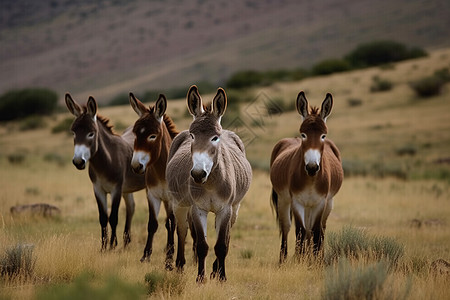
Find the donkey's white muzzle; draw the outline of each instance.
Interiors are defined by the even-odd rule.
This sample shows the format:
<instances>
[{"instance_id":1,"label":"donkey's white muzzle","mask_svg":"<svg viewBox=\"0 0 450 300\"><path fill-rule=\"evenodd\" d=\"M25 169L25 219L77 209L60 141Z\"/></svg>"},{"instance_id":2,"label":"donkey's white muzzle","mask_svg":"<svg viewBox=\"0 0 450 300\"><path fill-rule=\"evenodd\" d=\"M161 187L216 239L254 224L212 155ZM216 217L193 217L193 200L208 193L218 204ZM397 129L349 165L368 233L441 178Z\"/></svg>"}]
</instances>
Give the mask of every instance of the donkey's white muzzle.
<instances>
[{"instance_id":1,"label":"donkey's white muzzle","mask_svg":"<svg viewBox=\"0 0 450 300\"><path fill-rule=\"evenodd\" d=\"M90 158L90 150L87 146L83 145L75 145L74 150L73 164L75 165L77 169L82 170L86 167L87 162Z\"/></svg>"},{"instance_id":2,"label":"donkey's white muzzle","mask_svg":"<svg viewBox=\"0 0 450 300\"><path fill-rule=\"evenodd\" d=\"M209 155L205 152L195 152L192 157L193 161L193 167L190 172L192 177L196 183L202 184L206 182L211 171L213 165L213 161Z\"/></svg>"}]
</instances>

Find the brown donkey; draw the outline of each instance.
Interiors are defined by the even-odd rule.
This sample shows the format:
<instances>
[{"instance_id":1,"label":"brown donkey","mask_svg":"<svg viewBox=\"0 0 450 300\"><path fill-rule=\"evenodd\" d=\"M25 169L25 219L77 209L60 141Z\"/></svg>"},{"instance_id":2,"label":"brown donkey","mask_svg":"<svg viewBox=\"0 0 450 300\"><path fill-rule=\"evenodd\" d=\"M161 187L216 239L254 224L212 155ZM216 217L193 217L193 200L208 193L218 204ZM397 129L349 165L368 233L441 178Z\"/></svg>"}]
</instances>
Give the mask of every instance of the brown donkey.
<instances>
[{"instance_id":1,"label":"brown donkey","mask_svg":"<svg viewBox=\"0 0 450 300\"><path fill-rule=\"evenodd\" d=\"M287 138L280 141L276 144L271 155L270 168L270 177L272 184L272 202L276 210L281 236L280 264L285 261L287 254L287 236L290 229L292 214L295 220L296 232L296 251L299 255L304 249L304 240L310 241L312 236L314 253L318 253L322 245L327 219L333 207L333 198L340 188L343 180L343 172L339 150L333 142L326 138L327 131L326 120L331 111L333 102L331 94L327 94L322 104L320 112L314 106L309 113L308 102L303 92L299 92L296 104L299 113L303 119L300 129L301 138Z\"/></svg>"},{"instance_id":2,"label":"brown donkey","mask_svg":"<svg viewBox=\"0 0 450 300\"><path fill-rule=\"evenodd\" d=\"M166 269L172 270L172 265L174 249L174 234L176 226L172 204L169 199L165 175L170 146L173 139L178 133L173 122L165 113L167 106L167 101L164 95L161 94L153 107L148 108L130 92L130 104L139 117L133 128L133 132L136 137L134 144L134 151L131 166L136 173L145 174L149 212L149 217L147 230L148 236L143 256L140 261L149 260L152 252L152 244L154 235L158 227L158 223L157 219L159 212L161 203L163 201L167 216L165 225L168 232L166 250Z\"/></svg>"},{"instance_id":3,"label":"brown donkey","mask_svg":"<svg viewBox=\"0 0 450 300\"><path fill-rule=\"evenodd\" d=\"M250 185L252 174L251 166L246 158L244 146L240 139L234 132L223 130L220 124L221 118L225 112L227 104L227 98L224 90L219 88L209 108L204 107L196 86L192 86L189 90L187 97L188 110L194 118L189 129L180 133L174 140L171 147L166 174L170 191L175 205L175 212L177 221L178 249L176 263L178 269L182 269L185 262L184 247L188 224L188 214L192 225L195 251L198 261L198 269L197 282L203 282L205 278L205 260L209 248L206 240L207 232L207 216L210 211L216 214L215 225L217 235L217 240L214 248L216 256L211 275L211 279L217 276L220 281L226 281L225 259L229 249L230 231L236 220L241 201L248 190Z\"/></svg>"},{"instance_id":4,"label":"brown donkey","mask_svg":"<svg viewBox=\"0 0 450 300\"><path fill-rule=\"evenodd\" d=\"M124 247L130 242L130 227L135 208L134 199L132 193L145 188L144 176L136 174L131 170L130 164L133 152L132 143L134 138L130 127L120 136L114 134L108 120L97 115L97 104L94 98L90 96L86 106L80 107L67 92L65 100L68 109L76 118L71 127L74 137L74 151L73 164L80 170L84 169L89 160L89 176L94 188L94 192L98 207L102 236L102 250L106 249L108 242L107 224L109 220L111 230L110 249L114 248L117 244L116 229L118 221L118 211L122 195L126 204L126 219L124 233ZM107 212L107 194L111 194L112 205L109 218Z\"/></svg>"}]
</instances>

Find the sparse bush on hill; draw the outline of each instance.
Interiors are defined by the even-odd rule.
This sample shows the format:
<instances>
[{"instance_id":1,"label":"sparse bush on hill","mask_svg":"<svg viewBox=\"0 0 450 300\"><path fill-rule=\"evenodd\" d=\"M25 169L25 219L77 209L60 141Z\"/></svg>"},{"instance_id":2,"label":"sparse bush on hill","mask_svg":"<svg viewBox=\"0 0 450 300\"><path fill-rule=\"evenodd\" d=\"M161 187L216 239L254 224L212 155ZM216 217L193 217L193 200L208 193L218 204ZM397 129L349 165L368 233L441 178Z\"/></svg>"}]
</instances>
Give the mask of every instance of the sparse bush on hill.
<instances>
[{"instance_id":1,"label":"sparse bush on hill","mask_svg":"<svg viewBox=\"0 0 450 300\"><path fill-rule=\"evenodd\" d=\"M443 85L450 81L450 73L447 67L446 68L435 71L434 75L428 76L413 82L410 84L411 88L415 91L418 96L423 98L438 95L440 94L442 89Z\"/></svg>"},{"instance_id":2,"label":"sparse bush on hill","mask_svg":"<svg viewBox=\"0 0 450 300\"><path fill-rule=\"evenodd\" d=\"M54 112L57 107L58 95L52 90L44 88L26 88L28 89L14 90L7 92L0 96L0 121L7 121L27 117L33 115L48 115Z\"/></svg>"},{"instance_id":3,"label":"sparse bush on hill","mask_svg":"<svg viewBox=\"0 0 450 300\"><path fill-rule=\"evenodd\" d=\"M228 88L232 88L239 89L245 88L258 85L263 81L263 75L259 72L251 70L247 70L245 71L239 71L231 75L231 77L227 80L226 85Z\"/></svg>"},{"instance_id":4,"label":"sparse bush on hill","mask_svg":"<svg viewBox=\"0 0 450 300\"><path fill-rule=\"evenodd\" d=\"M409 49L404 45L398 42L386 40L388 41L376 41L359 45L345 57L352 67L357 68L361 68L380 65L404 60L426 56L427 54L424 50L417 48L413 48Z\"/></svg>"},{"instance_id":5,"label":"sparse bush on hill","mask_svg":"<svg viewBox=\"0 0 450 300\"><path fill-rule=\"evenodd\" d=\"M31 116L29 116L22 120L21 120L19 129L22 131L32 130L41 128L45 128L47 125L43 118L41 116L33 115Z\"/></svg>"},{"instance_id":6,"label":"sparse bush on hill","mask_svg":"<svg viewBox=\"0 0 450 300\"><path fill-rule=\"evenodd\" d=\"M53 127L51 132L54 134L62 132L67 132L65 133L70 134L70 128L73 121L73 117L69 117L62 120L57 124Z\"/></svg>"},{"instance_id":7,"label":"sparse bush on hill","mask_svg":"<svg viewBox=\"0 0 450 300\"><path fill-rule=\"evenodd\" d=\"M370 88L370 91L373 92L378 92L391 90L393 86L393 83L390 81L386 79L382 79L377 76L376 75L373 79L373 83Z\"/></svg>"},{"instance_id":8,"label":"sparse bush on hill","mask_svg":"<svg viewBox=\"0 0 450 300\"><path fill-rule=\"evenodd\" d=\"M351 68L350 64L345 60L339 59L326 59L314 65L312 69L312 74L315 75L326 75L334 73L343 72L350 70Z\"/></svg>"}]
</instances>

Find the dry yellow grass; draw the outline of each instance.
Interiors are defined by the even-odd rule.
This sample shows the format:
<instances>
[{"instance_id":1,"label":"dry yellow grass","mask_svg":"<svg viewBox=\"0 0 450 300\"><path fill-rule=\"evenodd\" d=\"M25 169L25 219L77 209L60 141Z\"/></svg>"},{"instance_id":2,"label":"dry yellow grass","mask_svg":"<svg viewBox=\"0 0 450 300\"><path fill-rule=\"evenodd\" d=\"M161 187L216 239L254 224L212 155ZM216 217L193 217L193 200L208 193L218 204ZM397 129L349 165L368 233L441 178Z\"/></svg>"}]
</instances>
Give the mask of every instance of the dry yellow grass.
<instances>
[{"instance_id":1,"label":"dry yellow grass","mask_svg":"<svg viewBox=\"0 0 450 300\"><path fill-rule=\"evenodd\" d=\"M165 275L163 250L166 236L163 224L164 212L159 213L160 226L155 238L155 247L150 263L139 263L146 237L147 206L144 192L135 194L136 211L132 226L132 244L124 251L122 239L115 251L100 252L100 233L97 210L87 172L77 170L71 165L72 147L71 136L64 134L50 134L50 128L69 114L64 114L48 119L48 128L25 132L19 131L17 123L0 126L0 256L11 246L21 243L34 245L35 268L32 277L14 281L0 281L0 296L14 299L29 299L54 284L70 285L77 277L87 272L93 276L95 284L100 285L111 275L126 283L144 285L145 274L153 272ZM319 78L308 79L298 83L280 84L260 90L272 97L280 94L285 101L293 101L299 90L306 90L308 99L312 104L319 105L328 90L334 94L335 106L329 121L329 135L341 148L343 158L368 163L382 161L385 167L391 163L400 163L412 172L417 164L422 168L437 158L447 158L450 141L450 116L449 87L445 86L443 95L426 100L416 100L407 86L408 81L430 74L436 69L450 65L450 50L435 53L429 58L398 64L391 70L377 68ZM429 272L430 262L440 258L449 261L450 237L449 221L450 211L450 187L448 178L406 180L369 177L347 177L335 200L335 206L328 221L326 237L329 232L337 232L348 225L366 229L369 235L392 237L406 248L398 268L390 274L384 289L377 294L378 298L400 297L410 284L409 299L443 299L448 297L449 275L435 275ZM192 241L188 238L187 253L188 261L183 275L172 272L166 276L178 287L158 290L148 298L163 299L319 299L325 287L325 279L328 269L322 265L305 260L296 261L293 257L294 241L293 228L289 237L289 260L283 267L278 266L280 241L275 219L269 204L270 183L267 171L255 169L252 185L242 204L237 222L232 231L230 252L227 258L228 283L220 284L212 280L201 286L195 284L196 268L192 262ZM260 166L268 163L271 149L277 139L297 134L300 121L295 112L289 112L279 117L268 119L265 128L251 127L258 137L246 147L249 158ZM13 218L8 211L12 205L44 202L58 206L62 212L61 217L49 220L37 217ZM129 107L100 108L101 113L111 118L114 124L130 124L137 118ZM384 93L367 93L374 74L394 81L394 90ZM190 119L183 119L186 103L182 100L169 102L169 114L175 115L179 129L187 128ZM212 214L210 215L208 236L210 251L207 260L207 271L211 270L215 237ZM417 147L417 155L410 157L397 157L394 149L410 143ZM8 163L8 156L21 153L25 161L17 164ZM360 98L363 103L358 107L349 107L347 101L350 97ZM122 205L119 217L119 232L123 231L125 211ZM56 160L44 159L49 153L57 156Z\"/></svg>"}]
</instances>

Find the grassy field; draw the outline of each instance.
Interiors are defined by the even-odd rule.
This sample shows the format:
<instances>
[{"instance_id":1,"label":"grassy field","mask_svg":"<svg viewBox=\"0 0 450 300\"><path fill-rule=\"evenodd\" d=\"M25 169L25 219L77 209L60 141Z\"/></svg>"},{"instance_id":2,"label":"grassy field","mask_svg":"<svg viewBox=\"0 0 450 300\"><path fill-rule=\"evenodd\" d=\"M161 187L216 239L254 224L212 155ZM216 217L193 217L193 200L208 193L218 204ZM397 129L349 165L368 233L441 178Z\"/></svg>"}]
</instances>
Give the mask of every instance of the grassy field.
<instances>
[{"instance_id":1,"label":"grassy field","mask_svg":"<svg viewBox=\"0 0 450 300\"><path fill-rule=\"evenodd\" d=\"M30 252L32 265L28 275L8 276L4 274L0 277L0 299L77 299L95 295L98 299L143 297L161 299L337 299L341 296L348 299L444 299L449 297L449 273L433 272L432 263L438 259L450 261L450 204L450 166L444 162L449 158L450 140L450 88L446 84L440 96L420 100L409 87L409 83L450 65L450 50L441 50L426 58L384 67L314 78L294 83L282 83L249 91L250 101L240 104L240 113L229 123L245 138L248 156L254 168L254 178L250 189L243 202L236 225L232 231L230 252L227 258L228 282L221 284L211 280L200 286L195 283L196 268L189 258L183 275L165 271L163 249L165 243L164 214L160 213L160 226L155 238L155 248L150 263L139 263L146 238L147 206L144 192L135 194L136 211L132 227L132 244L124 251L122 239L115 251L100 252L100 233L97 210L87 172L76 170L71 163L73 147L71 135L66 133L51 134L52 128L70 116L66 113L44 119L45 128L26 131L21 130L22 122L2 124L0 130L0 262L4 264L6 254L22 245ZM327 224L324 263L308 257L298 259L293 256L294 230L290 233L288 262L280 267L278 263L280 241L274 215L269 204L270 184L267 169L272 146L279 138L297 135L300 121L296 112L285 109L283 114L256 116L254 108L273 102L280 106L293 101L300 90L305 90L309 102L319 106L327 91L333 93L335 105L328 122L329 136L340 147L347 175ZM61 216L49 219L38 217L12 217L9 211L11 206L32 203L48 203L61 208ZM109 117L119 132L137 118L130 107L100 108L100 113ZM185 100L169 100L169 111L180 129L186 128L190 121L185 114ZM336 248L330 241L358 246L353 255L339 254L339 262L327 259ZM390 80L394 87L387 92L369 93L374 76ZM213 215L210 215L208 237L210 252L207 258L208 272L212 269L214 240ZM119 218L119 232L123 230L125 213L122 205ZM187 257L192 257L192 241L188 238ZM352 105L356 99L359 105Z\"/></svg>"}]
</instances>

